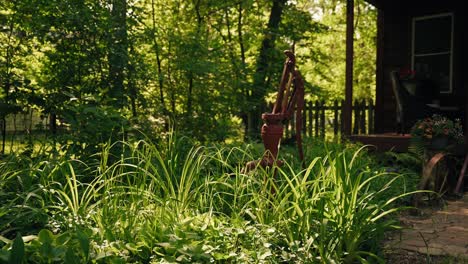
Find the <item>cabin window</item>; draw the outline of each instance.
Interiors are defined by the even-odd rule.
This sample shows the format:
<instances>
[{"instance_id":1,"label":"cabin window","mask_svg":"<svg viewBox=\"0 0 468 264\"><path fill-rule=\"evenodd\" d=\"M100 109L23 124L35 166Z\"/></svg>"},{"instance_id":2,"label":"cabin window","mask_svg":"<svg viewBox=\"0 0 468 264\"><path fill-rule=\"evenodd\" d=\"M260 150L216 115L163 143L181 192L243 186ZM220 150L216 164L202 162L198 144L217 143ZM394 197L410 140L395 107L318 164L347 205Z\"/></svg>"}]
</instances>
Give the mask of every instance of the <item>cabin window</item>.
<instances>
[{"instance_id":1,"label":"cabin window","mask_svg":"<svg viewBox=\"0 0 468 264\"><path fill-rule=\"evenodd\" d=\"M441 14L431 16L417 17L413 18L412 68L414 69L418 77L431 80L438 88L440 93L452 93L452 65L453 43L453 13Z\"/></svg>"}]
</instances>

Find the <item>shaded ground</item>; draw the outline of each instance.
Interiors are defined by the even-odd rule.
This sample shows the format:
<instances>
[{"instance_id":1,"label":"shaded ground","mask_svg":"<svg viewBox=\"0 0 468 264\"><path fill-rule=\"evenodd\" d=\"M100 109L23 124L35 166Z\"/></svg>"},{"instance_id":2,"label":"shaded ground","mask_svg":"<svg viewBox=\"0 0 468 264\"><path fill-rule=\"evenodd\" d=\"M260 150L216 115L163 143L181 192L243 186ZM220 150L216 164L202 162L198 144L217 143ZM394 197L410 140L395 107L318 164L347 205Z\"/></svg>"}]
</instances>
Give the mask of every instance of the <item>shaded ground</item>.
<instances>
[{"instance_id":1,"label":"shaded ground","mask_svg":"<svg viewBox=\"0 0 468 264\"><path fill-rule=\"evenodd\" d=\"M468 263L468 193L466 193L463 198L451 201L447 201L439 208L430 207L422 208L419 215L403 215L400 219L404 228L401 231L392 233L386 243L385 247L387 251L387 263L409 263L413 264L424 263Z\"/></svg>"}]
</instances>

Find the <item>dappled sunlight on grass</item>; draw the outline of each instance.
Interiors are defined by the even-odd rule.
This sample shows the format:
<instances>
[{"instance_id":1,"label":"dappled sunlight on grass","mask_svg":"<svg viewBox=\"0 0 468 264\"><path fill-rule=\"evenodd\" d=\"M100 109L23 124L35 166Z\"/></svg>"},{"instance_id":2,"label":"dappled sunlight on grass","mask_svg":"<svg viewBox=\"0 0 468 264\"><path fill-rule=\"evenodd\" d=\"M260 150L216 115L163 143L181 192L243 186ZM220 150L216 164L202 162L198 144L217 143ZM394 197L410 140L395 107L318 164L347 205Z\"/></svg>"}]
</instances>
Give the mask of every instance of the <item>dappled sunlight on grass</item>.
<instances>
[{"instance_id":1,"label":"dappled sunlight on grass","mask_svg":"<svg viewBox=\"0 0 468 264\"><path fill-rule=\"evenodd\" d=\"M119 260L127 262L201 262L224 261L244 263L273 262L364 262L371 259L380 261L378 243L384 231L394 226L391 214L401 209L394 203L406 194L401 192L389 197L387 191L398 186L393 185L403 176L393 173L386 173L383 168L376 168L364 150L356 147L344 148L335 143L326 147L315 141L308 153L306 169L302 169L294 154L294 149L283 148L282 157L286 162L281 168L267 169L259 168L246 174L242 170L247 161L258 158L261 151L259 145L219 146L191 146L187 140L172 134L158 146L148 141L118 142L106 146L88 162L71 159L64 156L49 160L33 161L13 155L0 163L1 182L0 189L7 203L0 206L2 229L0 229L3 246L0 257L7 259L23 246L22 258L33 261L65 260L73 256L82 261L101 260L108 262ZM24 243L14 238L18 235L38 235L31 241ZM52 250L49 254L37 254L46 248Z\"/></svg>"}]
</instances>

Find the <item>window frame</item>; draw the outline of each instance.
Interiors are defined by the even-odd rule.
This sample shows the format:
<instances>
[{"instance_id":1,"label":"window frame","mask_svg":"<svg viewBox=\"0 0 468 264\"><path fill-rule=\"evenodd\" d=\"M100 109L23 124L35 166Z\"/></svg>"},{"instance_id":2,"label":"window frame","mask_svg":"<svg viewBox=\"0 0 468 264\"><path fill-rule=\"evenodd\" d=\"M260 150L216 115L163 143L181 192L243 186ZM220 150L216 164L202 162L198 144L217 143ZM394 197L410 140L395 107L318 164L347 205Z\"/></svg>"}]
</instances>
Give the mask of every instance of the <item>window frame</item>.
<instances>
[{"instance_id":1,"label":"window frame","mask_svg":"<svg viewBox=\"0 0 468 264\"><path fill-rule=\"evenodd\" d=\"M433 56L449 54L450 55L449 64L449 91L439 91L440 94L449 94L453 93L453 57L454 35L454 12L448 12L446 13L441 13L432 15L412 17L412 40L411 61L411 65L412 69L415 69L415 58L418 57ZM450 45L450 50L446 52L429 53L421 54L415 54L415 41L416 25L417 21L434 19L435 18L439 18L442 17L450 17L451 19Z\"/></svg>"}]
</instances>

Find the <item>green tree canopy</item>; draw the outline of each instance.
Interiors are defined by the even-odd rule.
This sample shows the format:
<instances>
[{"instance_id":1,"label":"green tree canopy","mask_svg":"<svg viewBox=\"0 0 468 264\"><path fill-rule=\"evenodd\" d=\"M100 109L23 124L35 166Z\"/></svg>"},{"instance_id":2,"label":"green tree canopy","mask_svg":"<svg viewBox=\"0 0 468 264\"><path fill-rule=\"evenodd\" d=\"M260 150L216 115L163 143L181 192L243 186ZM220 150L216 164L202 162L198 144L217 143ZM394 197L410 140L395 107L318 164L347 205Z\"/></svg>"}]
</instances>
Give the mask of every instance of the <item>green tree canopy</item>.
<instances>
[{"instance_id":1,"label":"green tree canopy","mask_svg":"<svg viewBox=\"0 0 468 264\"><path fill-rule=\"evenodd\" d=\"M239 136L240 128L254 132L259 129L260 113L267 110L265 100L275 93L284 59L282 51L293 48L298 58L298 66L306 79L307 98L331 100L344 98L345 1L228 0L224 1L206 0L146 0L142 1L120 0L15 0L0 0L0 57L1 99L3 105L18 105L17 109L36 108L46 114L57 115L63 124L76 124L72 117L78 116L84 107L94 107L104 112L113 109L137 128L159 133L172 126L201 140L223 140L230 136ZM355 63L355 97L369 99L373 97L375 82L375 34L376 10L362 0L356 0ZM81 127L77 124L74 129L83 130L94 126Z\"/></svg>"}]
</instances>

